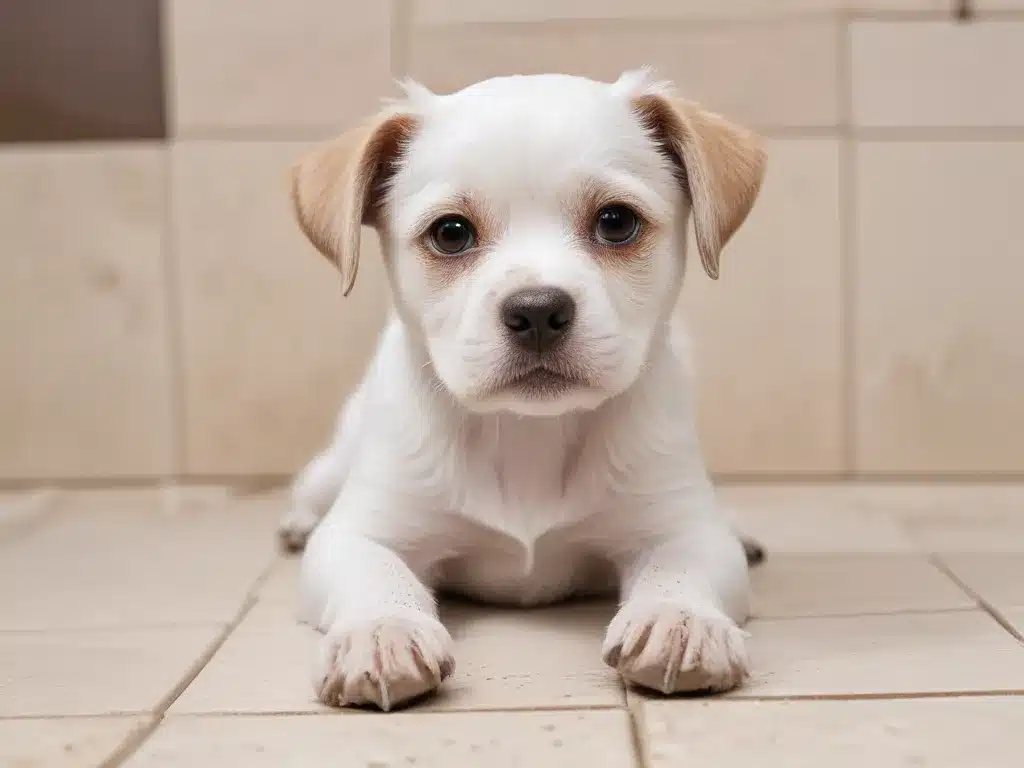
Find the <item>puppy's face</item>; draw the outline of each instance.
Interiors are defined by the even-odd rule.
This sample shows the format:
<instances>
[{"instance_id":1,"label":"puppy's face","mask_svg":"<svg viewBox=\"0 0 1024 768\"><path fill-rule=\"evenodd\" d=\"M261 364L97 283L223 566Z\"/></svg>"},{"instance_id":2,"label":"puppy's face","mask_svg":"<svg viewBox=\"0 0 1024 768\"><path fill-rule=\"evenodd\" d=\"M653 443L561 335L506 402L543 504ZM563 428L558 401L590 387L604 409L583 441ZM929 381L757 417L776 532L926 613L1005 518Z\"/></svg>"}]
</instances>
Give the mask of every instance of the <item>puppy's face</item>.
<instances>
[{"instance_id":1,"label":"puppy's face","mask_svg":"<svg viewBox=\"0 0 1024 768\"><path fill-rule=\"evenodd\" d=\"M376 226L382 237L397 309L424 343L437 376L450 393L471 410L547 415L592 408L629 387L641 375L655 337L661 333L677 296L683 270L687 222L693 207L702 257L711 274L716 273L718 250L749 210L760 182L762 157L749 135L721 122L722 128L750 145L732 159L732 176L742 176L734 189L714 176L707 154L724 135L701 138L701 111L686 114L638 72L611 84L564 76L514 77L486 81L446 97L412 89L408 101L367 129L363 149L348 149L298 166L295 201L308 235L328 254L343 263L348 254L336 254L338 221L353 216ZM736 213L724 210L722 199L731 198Z\"/></svg>"}]
</instances>

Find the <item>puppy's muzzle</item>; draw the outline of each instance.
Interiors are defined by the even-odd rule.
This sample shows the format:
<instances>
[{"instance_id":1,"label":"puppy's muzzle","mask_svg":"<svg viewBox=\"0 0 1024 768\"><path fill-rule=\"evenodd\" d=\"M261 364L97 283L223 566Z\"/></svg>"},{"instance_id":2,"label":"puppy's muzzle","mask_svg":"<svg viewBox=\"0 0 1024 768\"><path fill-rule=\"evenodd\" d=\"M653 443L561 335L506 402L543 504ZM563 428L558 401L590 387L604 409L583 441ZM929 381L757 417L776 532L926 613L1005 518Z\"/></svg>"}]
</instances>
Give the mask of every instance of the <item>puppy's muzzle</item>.
<instances>
[{"instance_id":1,"label":"puppy's muzzle","mask_svg":"<svg viewBox=\"0 0 1024 768\"><path fill-rule=\"evenodd\" d=\"M575 318L576 305L571 296L564 290L553 287L535 287L518 291L507 296L501 304L501 318L512 340L523 349L538 354L544 353L567 335Z\"/></svg>"}]
</instances>

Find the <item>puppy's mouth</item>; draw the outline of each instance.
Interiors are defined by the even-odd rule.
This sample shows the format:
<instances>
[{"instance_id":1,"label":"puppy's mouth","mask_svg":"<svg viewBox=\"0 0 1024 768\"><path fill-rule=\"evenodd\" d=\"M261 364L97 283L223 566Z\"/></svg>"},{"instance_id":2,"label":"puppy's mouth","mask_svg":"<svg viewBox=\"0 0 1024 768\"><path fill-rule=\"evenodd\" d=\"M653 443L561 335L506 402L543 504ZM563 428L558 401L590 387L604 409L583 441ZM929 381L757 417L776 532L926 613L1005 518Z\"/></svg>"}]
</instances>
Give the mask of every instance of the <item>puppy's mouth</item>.
<instances>
[{"instance_id":1,"label":"puppy's mouth","mask_svg":"<svg viewBox=\"0 0 1024 768\"><path fill-rule=\"evenodd\" d=\"M529 362L519 361L510 366L491 382L490 388L492 395L503 395L525 400L544 400L555 399L571 392L589 388L590 382L583 372L556 359Z\"/></svg>"},{"instance_id":2,"label":"puppy's mouth","mask_svg":"<svg viewBox=\"0 0 1024 768\"><path fill-rule=\"evenodd\" d=\"M557 397L575 389L585 386L585 382L578 378L541 366L528 371L517 374L509 378L501 389L507 392L533 399Z\"/></svg>"}]
</instances>

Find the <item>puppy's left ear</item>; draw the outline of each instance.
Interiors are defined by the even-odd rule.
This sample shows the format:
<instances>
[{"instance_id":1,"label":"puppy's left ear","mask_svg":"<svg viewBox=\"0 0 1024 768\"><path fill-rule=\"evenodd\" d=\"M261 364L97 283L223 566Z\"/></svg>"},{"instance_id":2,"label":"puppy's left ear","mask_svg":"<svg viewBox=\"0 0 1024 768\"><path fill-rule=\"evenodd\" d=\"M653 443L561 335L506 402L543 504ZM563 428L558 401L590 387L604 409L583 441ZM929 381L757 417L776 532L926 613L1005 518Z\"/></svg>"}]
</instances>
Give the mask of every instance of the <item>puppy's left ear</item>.
<instances>
[{"instance_id":1,"label":"puppy's left ear","mask_svg":"<svg viewBox=\"0 0 1024 768\"><path fill-rule=\"evenodd\" d=\"M419 123L413 115L393 111L383 112L315 150L292 168L292 198L297 219L304 233L314 246L338 268L342 275L344 295L348 295L355 283L359 259L361 226L365 224L379 229L382 223L382 209L387 182L404 147L411 138Z\"/></svg>"},{"instance_id":2,"label":"puppy's left ear","mask_svg":"<svg viewBox=\"0 0 1024 768\"><path fill-rule=\"evenodd\" d=\"M641 120L681 167L691 200L697 245L705 271L713 279L718 279L721 250L746 219L759 193L765 170L766 156L760 138L755 134L701 108L697 104L659 93L649 93L634 98L634 107Z\"/></svg>"}]
</instances>

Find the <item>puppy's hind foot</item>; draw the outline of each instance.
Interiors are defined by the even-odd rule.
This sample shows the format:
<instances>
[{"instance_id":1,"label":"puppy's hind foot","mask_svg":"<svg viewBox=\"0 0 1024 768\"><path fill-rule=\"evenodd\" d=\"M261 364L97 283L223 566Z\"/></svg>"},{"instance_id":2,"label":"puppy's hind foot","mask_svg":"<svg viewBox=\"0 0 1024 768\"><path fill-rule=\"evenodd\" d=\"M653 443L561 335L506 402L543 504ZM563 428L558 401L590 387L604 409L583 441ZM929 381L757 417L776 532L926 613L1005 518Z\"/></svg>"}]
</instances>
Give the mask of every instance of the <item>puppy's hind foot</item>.
<instances>
[{"instance_id":1,"label":"puppy's hind foot","mask_svg":"<svg viewBox=\"0 0 1024 768\"><path fill-rule=\"evenodd\" d=\"M316 511L306 505L296 505L280 520L277 531L279 543L283 551L290 553L295 553L303 550L310 535L320 521L321 517Z\"/></svg>"},{"instance_id":2,"label":"puppy's hind foot","mask_svg":"<svg viewBox=\"0 0 1024 768\"><path fill-rule=\"evenodd\" d=\"M745 554L748 566L755 566L760 564L766 559L766 551L762 544L755 539L745 536L740 537Z\"/></svg>"}]
</instances>

